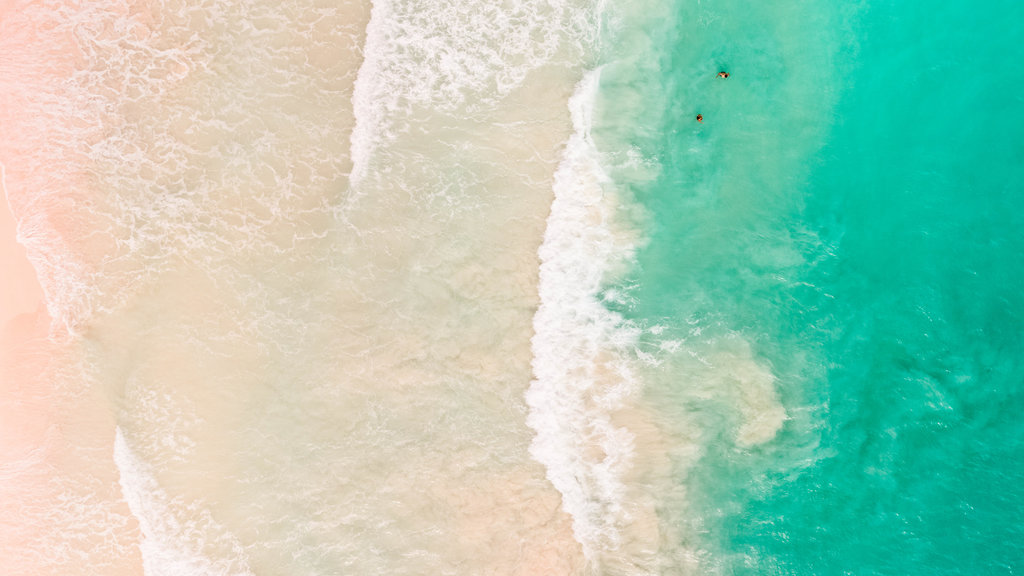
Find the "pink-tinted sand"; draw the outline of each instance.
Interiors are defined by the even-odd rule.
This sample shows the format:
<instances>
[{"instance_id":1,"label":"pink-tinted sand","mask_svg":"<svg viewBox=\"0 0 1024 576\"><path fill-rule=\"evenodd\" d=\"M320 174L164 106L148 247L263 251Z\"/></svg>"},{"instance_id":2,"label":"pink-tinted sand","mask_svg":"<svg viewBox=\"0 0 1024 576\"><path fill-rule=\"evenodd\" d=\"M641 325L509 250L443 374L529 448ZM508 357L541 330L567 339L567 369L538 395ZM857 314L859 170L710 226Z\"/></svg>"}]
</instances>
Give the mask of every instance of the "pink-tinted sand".
<instances>
[{"instance_id":1,"label":"pink-tinted sand","mask_svg":"<svg viewBox=\"0 0 1024 576\"><path fill-rule=\"evenodd\" d=\"M11 338L16 339L33 325L32 318L43 306L42 292L34 268L30 265L23 246L16 241L16 223L5 201L0 207L0 268L4 280L0 284L0 326L3 326L4 340ZM29 316L18 321L14 319L24 315Z\"/></svg>"},{"instance_id":2,"label":"pink-tinted sand","mask_svg":"<svg viewBox=\"0 0 1024 576\"><path fill-rule=\"evenodd\" d=\"M16 120L22 111L21 101L26 87L13 85L5 80L6 87L0 89L0 126L3 136L0 140L0 161L4 166L0 171L0 226L0 333L8 337L15 337L35 323L23 317L19 322L11 323L16 317L26 314L33 314L43 307L42 292L35 271L28 261L24 247L17 240L17 224L8 204L6 192L8 179L17 180L16 176L7 177L6 165L19 163L15 151L23 150L30 139L22 132L24 126ZM0 4L0 25L5 33L14 25L6 25L15 13L15 1L3 0ZM23 62L1 62L0 69L13 68L16 73L32 69ZM20 39L24 48L30 36L26 36ZM8 53L8 59L17 55Z\"/></svg>"},{"instance_id":3,"label":"pink-tinted sand","mask_svg":"<svg viewBox=\"0 0 1024 576\"><path fill-rule=\"evenodd\" d=\"M113 416L93 393L69 393L68 383L75 381L75 348L51 332L39 278L17 236L18 222L34 214L37 235L40 221L51 227L43 233L55 233L56 218L40 217L39 207L33 200L44 186L54 191L53 164L68 155L54 143L62 128L58 120L46 114L39 96L51 91L71 72L78 50L69 34L58 32L54 21L34 19L41 2L0 0L0 137L0 161L3 165L5 194L0 195L0 519L0 572L13 575L142 574L142 565L137 549L138 529L120 493L116 468L111 459L114 434ZM55 186L73 186L65 176ZM62 174L75 175L65 164Z\"/></svg>"}]
</instances>

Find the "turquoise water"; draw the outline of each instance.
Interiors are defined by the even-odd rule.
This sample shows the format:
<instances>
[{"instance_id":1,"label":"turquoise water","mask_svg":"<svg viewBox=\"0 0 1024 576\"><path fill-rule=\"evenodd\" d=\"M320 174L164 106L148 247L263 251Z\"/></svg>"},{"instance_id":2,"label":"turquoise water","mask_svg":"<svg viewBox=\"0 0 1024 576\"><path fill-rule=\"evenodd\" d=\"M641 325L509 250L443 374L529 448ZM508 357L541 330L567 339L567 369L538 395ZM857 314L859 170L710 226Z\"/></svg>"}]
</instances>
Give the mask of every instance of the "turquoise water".
<instances>
[{"instance_id":1,"label":"turquoise water","mask_svg":"<svg viewBox=\"0 0 1024 576\"><path fill-rule=\"evenodd\" d=\"M678 515L699 541L707 569L733 574L1012 574L1024 565L1024 352L1021 336L1024 323L1024 68L1024 4L1007 1L924 3L879 0L844 6L834 3L681 3L669 17L647 29L653 41L625 65L610 65L602 80L602 117L596 132L609 154L631 147L661 166L657 177L647 182L620 175L639 207L633 217L646 239L632 271L614 285L631 296L615 308L642 326L664 325L686 350L652 371L647 395L666 420L665 428L698 428L696 465L677 465L676 480L687 487L688 510ZM725 349L770 371L787 420L770 440L754 443L737 441L738 410L726 393L701 392L715 385L744 379L720 374L733 368L712 356ZM727 81L715 77L719 68L732 73ZM617 101L645 102L644 106L611 105Z\"/></svg>"},{"instance_id":2,"label":"turquoise water","mask_svg":"<svg viewBox=\"0 0 1024 576\"><path fill-rule=\"evenodd\" d=\"M22 318L0 352L0 518L3 574L201 576L290 574L589 576L1013 574L1022 571L1024 552L1024 344L1024 196L1024 8L1017 2L646 0L112 0L0 3L0 154L4 199L42 289L47 312Z\"/></svg>"}]
</instances>

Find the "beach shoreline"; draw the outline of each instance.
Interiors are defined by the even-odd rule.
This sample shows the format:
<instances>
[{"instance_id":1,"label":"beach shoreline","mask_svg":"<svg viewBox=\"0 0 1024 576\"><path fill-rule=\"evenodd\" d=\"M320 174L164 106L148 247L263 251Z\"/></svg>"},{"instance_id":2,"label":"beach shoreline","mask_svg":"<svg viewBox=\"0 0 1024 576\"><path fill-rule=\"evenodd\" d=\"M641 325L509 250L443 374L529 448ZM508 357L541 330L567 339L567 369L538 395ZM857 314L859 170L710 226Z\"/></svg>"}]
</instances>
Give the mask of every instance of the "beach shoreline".
<instances>
[{"instance_id":1,"label":"beach shoreline","mask_svg":"<svg viewBox=\"0 0 1024 576\"><path fill-rule=\"evenodd\" d=\"M4 280L0 285L0 333L3 341L17 339L27 328L26 324L34 324L34 317L44 309L43 293L34 268L29 261L24 247L17 240L17 224L7 199L5 180L6 167L0 163L0 193L3 197L0 203L0 270L4 270Z\"/></svg>"},{"instance_id":2,"label":"beach shoreline","mask_svg":"<svg viewBox=\"0 0 1024 576\"><path fill-rule=\"evenodd\" d=\"M562 23L549 23L546 4L528 5L530 24L506 23L531 48L536 33L548 44L496 63L474 35L464 36L458 52L478 59L476 83L439 68L434 76L385 76L396 60L419 72L415 54L385 52L377 74L382 94L421 94L412 109L391 105L381 125L363 120L375 146L366 153L365 178L352 185L351 135L359 112L351 107L359 67L365 62L368 1L312 12L300 3L221 4L215 19L202 8L175 15L137 3L129 10L75 5L60 17L82 18L81 37L45 44L26 35L16 56L23 83L6 108L27 139L2 143L11 204L26 216L28 239L54 318L50 338L22 351L37 360L31 374L15 369L19 356L4 357L10 402L1 407L27 419L8 421L41 434L7 453L29 468L5 489L20 500L36 482L41 491L29 495L41 514L0 533L27 573L159 573L187 563L243 574L277 569L287 561L292 574L354 565L369 573L498 573L525 576L583 573L584 561L559 495L530 453L524 393L530 382L532 321L538 302L538 255L551 205L553 178L572 128L566 103L579 76L577 45L561 48ZM86 534L107 532L110 545L130 550L115 568ZM87 503L79 517L56 516L58 489ZM416 31L430 38L445 31L446 22L417 11ZM59 62L47 70L59 80L36 79L31 49ZM73 568L50 552L61 546L86 559ZM479 12L454 5L452 17L479 18ZM26 94L47 89L48 102L32 104ZM400 36L406 20L379 22Z\"/></svg>"}]
</instances>

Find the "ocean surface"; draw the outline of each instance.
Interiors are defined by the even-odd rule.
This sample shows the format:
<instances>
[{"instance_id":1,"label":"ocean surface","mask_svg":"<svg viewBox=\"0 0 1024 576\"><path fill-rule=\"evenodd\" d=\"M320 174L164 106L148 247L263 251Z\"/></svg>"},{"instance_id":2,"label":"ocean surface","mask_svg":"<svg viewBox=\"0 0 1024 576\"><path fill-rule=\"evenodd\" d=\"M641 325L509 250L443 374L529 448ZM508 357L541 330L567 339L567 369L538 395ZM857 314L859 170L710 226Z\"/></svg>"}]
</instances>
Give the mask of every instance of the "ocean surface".
<instances>
[{"instance_id":1,"label":"ocean surface","mask_svg":"<svg viewBox=\"0 0 1024 576\"><path fill-rule=\"evenodd\" d=\"M6 205L3 283L37 287L43 307L31 313L31 288L5 290L0 358L0 573L16 576L665 575L1009 575L1024 572L1024 117L1024 4L1008 0L896 1L514 0L0 0L0 159Z\"/></svg>"}]
</instances>

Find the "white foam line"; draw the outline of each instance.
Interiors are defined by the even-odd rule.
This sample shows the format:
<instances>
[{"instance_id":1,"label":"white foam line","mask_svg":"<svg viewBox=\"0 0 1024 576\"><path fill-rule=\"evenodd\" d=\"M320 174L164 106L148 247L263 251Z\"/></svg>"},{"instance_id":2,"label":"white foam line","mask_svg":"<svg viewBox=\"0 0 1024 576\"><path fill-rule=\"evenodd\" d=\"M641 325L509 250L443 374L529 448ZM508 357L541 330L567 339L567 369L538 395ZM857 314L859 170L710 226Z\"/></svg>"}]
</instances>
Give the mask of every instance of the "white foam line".
<instances>
[{"instance_id":1,"label":"white foam line","mask_svg":"<svg viewBox=\"0 0 1024 576\"><path fill-rule=\"evenodd\" d=\"M495 106L525 80L530 71L558 57L560 47L577 47L586 41L576 26L592 12L567 0L512 0L496 3L489 0L373 0L363 48L363 60L356 77L352 100L355 123L350 139L350 186L358 192L361 182L369 175L372 156L392 139L408 130L419 109L464 118L467 108L479 111Z\"/></svg>"},{"instance_id":2,"label":"white foam line","mask_svg":"<svg viewBox=\"0 0 1024 576\"><path fill-rule=\"evenodd\" d=\"M48 286L41 281L40 270L33 257L34 253L26 242L23 229L22 220L18 218L11 202L7 187L6 176L6 167L4 163L0 161L0 189L2 192L7 209L12 218L15 222L15 241L22 246L25 251L26 258L34 273L42 295L42 300L47 309L48 314L51 319L56 317L54 314L55 310L55 306L49 296Z\"/></svg>"},{"instance_id":3,"label":"white foam line","mask_svg":"<svg viewBox=\"0 0 1024 576\"><path fill-rule=\"evenodd\" d=\"M377 144L375 134L383 124L384 110L380 102L373 101L380 79L380 69L383 57L382 47L386 40L385 26L383 22L393 17L390 2L386 0L374 0L372 4L370 17L366 27L363 57L354 85L352 100L355 123L350 138L350 157L352 164L350 183L351 189L356 189L366 174L370 155Z\"/></svg>"},{"instance_id":4,"label":"white foam line","mask_svg":"<svg viewBox=\"0 0 1024 576\"><path fill-rule=\"evenodd\" d=\"M620 543L620 528L630 520L623 506L624 476L633 464L633 434L612 424L612 415L637 391L638 381L631 368L630 354L641 331L601 304L599 293L605 277L615 263L632 257L633 246L610 225L615 209L608 176L601 166L599 155L590 133L601 68L585 75L569 102L574 130L554 179L554 198L539 256L541 260L539 284L540 305L535 315L532 345L534 379L527 393L528 423L536 432L530 454L547 467L547 477L563 495L563 508L572 516L574 533L591 565L599 565L602 553L616 549Z\"/></svg>"},{"instance_id":5,"label":"white foam line","mask_svg":"<svg viewBox=\"0 0 1024 576\"><path fill-rule=\"evenodd\" d=\"M49 249L44 244L41 250L39 238L45 238L46 233L50 231L30 221L27 234L22 219L17 217L10 200L6 180L6 166L0 161L0 184L6 205L16 224L16 240L25 250L26 257L35 274L41 290L43 302L51 320L51 328L63 327L69 333L74 333L71 317L71 302L86 290L69 274L57 277L60 271L71 266L61 254L59 250ZM61 291L59 285L55 288L52 284L63 283L67 290ZM31 238L38 238L33 242L28 240Z\"/></svg>"},{"instance_id":6,"label":"white foam line","mask_svg":"<svg viewBox=\"0 0 1024 576\"><path fill-rule=\"evenodd\" d=\"M196 517L184 522L175 516L172 506L182 504L170 499L149 470L149 466L130 449L119 426L115 432L114 459L120 474L119 481L124 499L138 522L143 536L140 546L145 576L253 576L253 572L248 568L241 545L229 535L225 535L208 515L189 510ZM218 549L233 548L234 557L214 560L203 554L205 542L195 539L196 536L217 539Z\"/></svg>"}]
</instances>

